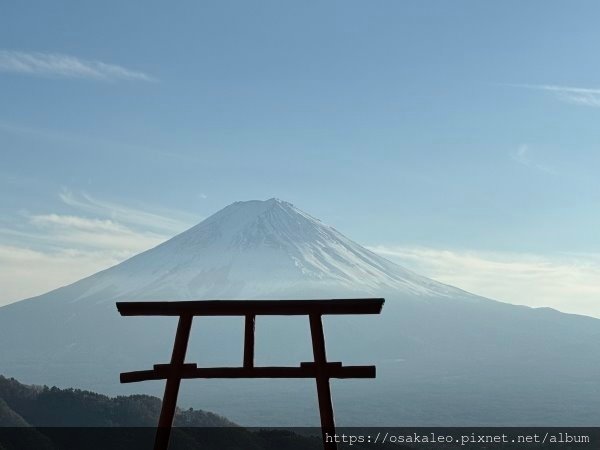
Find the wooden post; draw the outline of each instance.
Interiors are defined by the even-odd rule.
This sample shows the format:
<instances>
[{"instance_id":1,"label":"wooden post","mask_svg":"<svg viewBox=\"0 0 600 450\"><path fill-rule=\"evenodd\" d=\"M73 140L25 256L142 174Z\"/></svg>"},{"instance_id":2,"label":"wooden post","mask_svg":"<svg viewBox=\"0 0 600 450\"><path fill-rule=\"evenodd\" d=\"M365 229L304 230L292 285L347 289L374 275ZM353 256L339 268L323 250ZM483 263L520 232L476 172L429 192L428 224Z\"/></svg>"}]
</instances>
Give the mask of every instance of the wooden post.
<instances>
[{"instance_id":1,"label":"wooden post","mask_svg":"<svg viewBox=\"0 0 600 450\"><path fill-rule=\"evenodd\" d=\"M185 359L193 316L191 315L181 315L179 320L170 365L170 372L166 382L161 411L155 439L154 450L167 450L171 432L181 380L181 374Z\"/></svg>"},{"instance_id":2,"label":"wooden post","mask_svg":"<svg viewBox=\"0 0 600 450\"><path fill-rule=\"evenodd\" d=\"M254 365L255 324L255 314L247 314L245 317L245 328L244 351L244 357L243 368L252 368Z\"/></svg>"},{"instance_id":3,"label":"wooden post","mask_svg":"<svg viewBox=\"0 0 600 450\"><path fill-rule=\"evenodd\" d=\"M335 427L334 418L326 356L324 335L322 323L322 316L319 314L310 314L309 316L315 365L316 373L316 383L320 413L321 425L324 450L337 450L337 445L333 438L335 434Z\"/></svg>"}]
</instances>

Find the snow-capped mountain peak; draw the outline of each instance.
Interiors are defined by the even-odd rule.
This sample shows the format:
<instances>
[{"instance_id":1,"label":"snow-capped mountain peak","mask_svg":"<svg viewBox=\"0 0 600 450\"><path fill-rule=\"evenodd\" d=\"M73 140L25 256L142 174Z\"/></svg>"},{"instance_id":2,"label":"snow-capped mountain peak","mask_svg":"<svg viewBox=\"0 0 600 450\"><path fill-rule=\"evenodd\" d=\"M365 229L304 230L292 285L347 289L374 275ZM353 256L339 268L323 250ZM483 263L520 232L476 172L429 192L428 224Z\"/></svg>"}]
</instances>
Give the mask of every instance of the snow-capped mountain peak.
<instances>
[{"instance_id":1,"label":"snow-capped mountain peak","mask_svg":"<svg viewBox=\"0 0 600 450\"><path fill-rule=\"evenodd\" d=\"M224 208L193 227L169 240L118 265L71 285L77 291L71 297L72 301L90 300L101 301L112 301L116 299L167 299L178 300L193 299L276 298L380 295L400 291L414 295L446 295L454 289L415 274L381 257L352 241L333 228L287 202L273 198L265 201L256 200L236 202Z\"/></svg>"}]
</instances>

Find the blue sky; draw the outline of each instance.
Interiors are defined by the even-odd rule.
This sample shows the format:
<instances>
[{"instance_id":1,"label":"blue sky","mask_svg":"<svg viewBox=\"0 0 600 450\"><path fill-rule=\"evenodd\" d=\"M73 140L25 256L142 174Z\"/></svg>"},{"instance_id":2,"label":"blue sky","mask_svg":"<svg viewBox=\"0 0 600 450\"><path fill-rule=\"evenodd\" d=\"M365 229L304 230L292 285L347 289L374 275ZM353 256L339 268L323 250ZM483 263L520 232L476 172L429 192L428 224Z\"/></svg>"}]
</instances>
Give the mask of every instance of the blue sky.
<instances>
[{"instance_id":1,"label":"blue sky","mask_svg":"<svg viewBox=\"0 0 600 450\"><path fill-rule=\"evenodd\" d=\"M600 61L596 57L600 35L596 21L600 6L595 2L397 2L282 2L278 1L158 2L22 2L4 5L0 19L0 270L4 293L0 305L55 287L118 261L184 229L235 200L277 198L288 200L363 244L425 274L479 293L511 302L551 306L568 311L600 315L600 191L597 173L600 168Z\"/></svg>"}]
</instances>

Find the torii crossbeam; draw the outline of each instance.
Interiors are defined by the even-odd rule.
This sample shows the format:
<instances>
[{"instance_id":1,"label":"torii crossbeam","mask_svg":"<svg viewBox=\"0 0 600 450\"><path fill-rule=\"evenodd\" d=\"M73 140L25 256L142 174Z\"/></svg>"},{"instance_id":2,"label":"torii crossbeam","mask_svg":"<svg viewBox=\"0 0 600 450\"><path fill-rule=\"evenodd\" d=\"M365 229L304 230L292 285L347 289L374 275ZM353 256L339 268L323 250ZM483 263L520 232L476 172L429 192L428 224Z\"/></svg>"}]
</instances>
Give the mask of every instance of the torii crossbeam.
<instances>
[{"instance_id":1,"label":"torii crossbeam","mask_svg":"<svg viewBox=\"0 0 600 450\"><path fill-rule=\"evenodd\" d=\"M384 302L383 298L366 299L294 300L217 300L199 301L117 302L117 308L122 316L178 316L179 318L171 360L170 364L157 364L150 370L121 373L119 380L123 383L165 379L166 384L154 446L154 450L167 450L180 386L181 379L206 378L315 378L316 382L324 446L325 450L337 450L336 442L327 442L326 435L335 435L335 426L329 379L334 378L376 378L375 366L343 366L341 362L327 362L322 321L322 315L369 314L380 314ZM254 337L255 319L257 315L308 315L310 324L314 361L300 363L299 367L254 367ZM184 363L192 322L194 316L245 316L245 324L243 367L224 367L200 368L195 364Z\"/></svg>"}]
</instances>

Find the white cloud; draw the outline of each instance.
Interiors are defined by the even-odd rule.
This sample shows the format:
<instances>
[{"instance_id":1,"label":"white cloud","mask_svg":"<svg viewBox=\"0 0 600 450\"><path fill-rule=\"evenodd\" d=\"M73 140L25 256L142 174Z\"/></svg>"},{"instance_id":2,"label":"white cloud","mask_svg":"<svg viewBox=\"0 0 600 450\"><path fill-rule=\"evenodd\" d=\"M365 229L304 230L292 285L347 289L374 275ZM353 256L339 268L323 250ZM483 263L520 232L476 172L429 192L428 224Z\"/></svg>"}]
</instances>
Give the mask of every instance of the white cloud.
<instances>
[{"instance_id":1,"label":"white cloud","mask_svg":"<svg viewBox=\"0 0 600 450\"><path fill-rule=\"evenodd\" d=\"M72 56L55 53L28 52L4 50L0 50L0 72L7 72L31 75L88 79L104 81L116 81L120 80L152 82L157 79L145 73L128 69L121 66L97 61L80 59Z\"/></svg>"},{"instance_id":2,"label":"white cloud","mask_svg":"<svg viewBox=\"0 0 600 450\"><path fill-rule=\"evenodd\" d=\"M19 300L41 294L58 287L63 286L118 263L130 255L117 251L80 251L72 249L65 249L54 251L39 251L24 247L0 244L0 283L2 290L0 301L0 306Z\"/></svg>"},{"instance_id":3,"label":"white cloud","mask_svg":"<svg viewBox=\"0 0 600 450\"><path fill-rule=\"evenodd\" d=\"M111 220L91 219L83 217L64 215L51 214L47 215L30 216L30 223L36 227L35 232L24 233L33 241L52 243L56 246L74 245L79 249L103 249L129 253L128 256L155 246L172 236L165 234L159 234L145 230L133 230L122 224L117 223Z\"/></svg>"},{"instance_id":4,"label":"white cloud","mask_svg":"<svg viewBox=\"0 0 600 450\"><path fill-rule=\"evenodd\" d=\"M558 99L569 103L593 107L600 107L600 89L594 88L586 88L565 86L553 85L545 85L513 84L508 86L546 91L554 94Z\"/></svg>"},{"instance_id":5,"label":"white cloud","mask_svg":"<svg viewBox=\"0 0 600 450\"><path fill-rule=\"evenodd\" d=\"M600 255L591 254L562 254L553 256L500 252L453 251L429 248L375 246L370 249L416 272L442 282L459 287L473 293L498 300L536 307L548 306L562 311L600 317Z\"/></svg>"},{"instance_id":6,"label":"white cloud","mask_svg":"<svg viewBox=\"0 0 600 450\"><path fill-rule=\"evenodd\" d=\"M199 218L176 211L149 212L119 204L96 199L84 193L76 194L65 189L60 194L61 201L75 210L76 214L24 214L11 218L9 226L4 219L4 226L0 228L0 306L54 289L109 267L161 243L197 222Z\"/></svg>"},{"instance_id":7,"label":"white cloud","mask_svg":"<svg viewBox=\"0 0 600 450\"><path fill-rule=\"evenodd\" d=\"M82 211L104 217L108 217L112 220L138 226L145 228L173 234L181 232L188 228L199 221L197 217L177 211L170 211L150 212L136 208L108 201L97 199L84 192L77 194L64 188L59 195L61 200L66 204Z\"/></svg>"},{"instance_id":8,"label":"white cloud","mask_svg":"<svg viewBox=\"0 0 600 450\"><path fill-rule=\"evenodd\" d=\"M0 296L0 306L18 300L40 294L75 281L116 264L138 253L153 247L168 239L170 235L159 234L144 230L134 230L122 224L106 219L93 219L71 215L48 214L27 216L27 223L15 224L15 228L0 228L0 285L2 289Z\"/></svg>"},{"instance_id":9,"label":"white cloud","mask_svg":"<svg viewBox=\"0 0 600 450\"><path fill-rule=\"evenodd\" d=\"M511 158L518 163L531 168L550 174L556 174L555 170L549 167L534 161L531 156L531 152L529 146L525 144L521 144L514 153L511 154Z\"/></svg>"},{"instance_id":10,"label":"white cloud","mask_svg":"<svg viewBox=\"0 0 600 450\"><path fill-rule=\"evenodd\" d=\"M538 89L554 92L559 99L571 103L594 107L600 107L600 89L595 89L570 87L551 85L540 85L535 87Z\"/></svg>"},{"instance_id":11,"label":"white cloud","mask_svg":"<svg viewBox=\"0 0 600 450\"><path fill-rule=\"evenodd\" d=\"M128 231L127 228L111 220L91 219L76 216L52 214L45 215L37 215L31 216L31 222L40 225L55 225L75 228L88 231L106 231L121 232Z\"/></svg>"}]
</instances>

